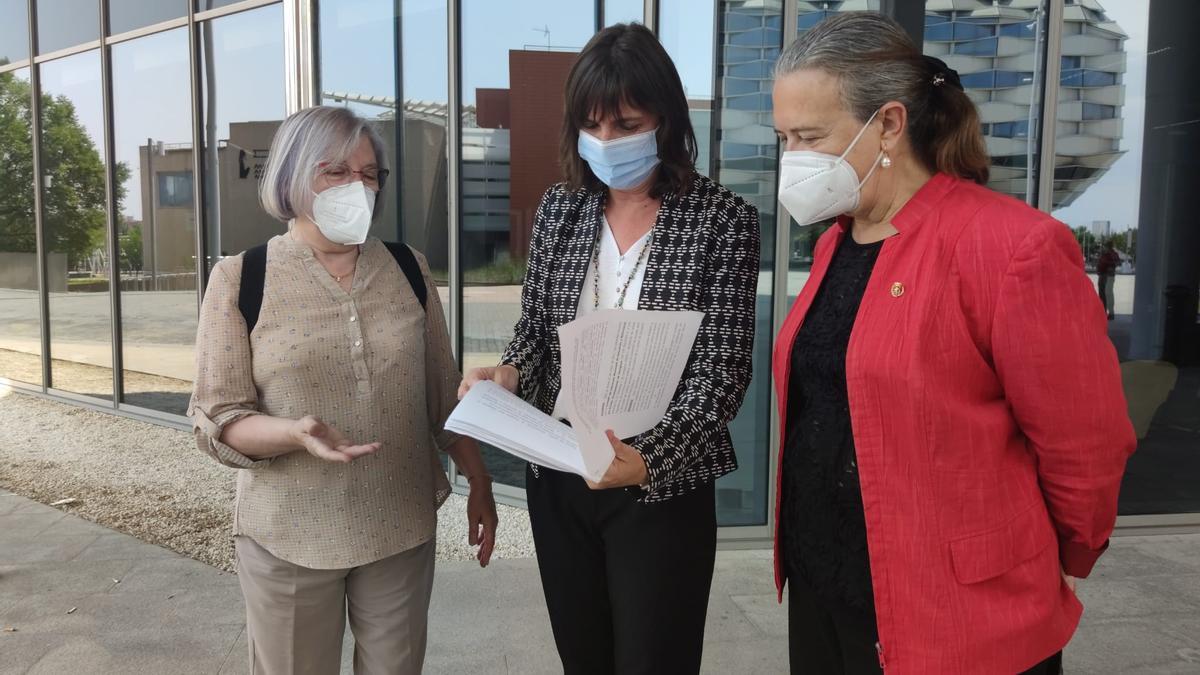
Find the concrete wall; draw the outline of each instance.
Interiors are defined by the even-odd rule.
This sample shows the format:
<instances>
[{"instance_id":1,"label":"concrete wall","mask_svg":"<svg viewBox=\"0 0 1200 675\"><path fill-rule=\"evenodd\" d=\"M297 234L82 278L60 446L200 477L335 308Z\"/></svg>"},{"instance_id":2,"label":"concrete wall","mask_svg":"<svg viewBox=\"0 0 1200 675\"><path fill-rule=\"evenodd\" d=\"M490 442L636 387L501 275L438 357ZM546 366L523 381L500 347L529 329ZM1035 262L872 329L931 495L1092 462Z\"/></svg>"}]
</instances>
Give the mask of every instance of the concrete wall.
<instances>
[{"instance_id":1,"label":"concrete wall","mask_svg":"<svg viewBox=\"0 0 1200 675\"><path fill-rule=\"evenodd\" d=\"M38 287L37 272L37 253L0 252L0 288L37 291ZM50 292L67 292L67 253L48 253L47 270L48 284Z\"/></svg>"}]
</instances>

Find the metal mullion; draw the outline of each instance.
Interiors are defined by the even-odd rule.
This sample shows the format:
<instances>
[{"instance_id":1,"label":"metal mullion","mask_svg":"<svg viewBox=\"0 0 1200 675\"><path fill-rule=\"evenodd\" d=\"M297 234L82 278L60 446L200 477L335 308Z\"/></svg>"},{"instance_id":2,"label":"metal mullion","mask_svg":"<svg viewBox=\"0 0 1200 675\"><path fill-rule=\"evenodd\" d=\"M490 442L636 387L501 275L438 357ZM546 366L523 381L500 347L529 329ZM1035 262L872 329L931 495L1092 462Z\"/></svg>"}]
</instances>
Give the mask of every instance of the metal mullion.
<instances>
[{"instance_id":1,"label":"metal mullion","mask_svg":"<svg viewBox=\"0 0 1200 675\"><path fill-rule=\"evenodd\" d=\"M47 392L51 384L51 366L48 275L46 261L47 254L44 227L42 190L43 176L41 164L41 139L40 98L41 92L40 67L31 60L30 73L31 97L30 105L33 176L36 262L38 283L41 354L41 391ZM28 4L28 25L30 54L37 54L37 3L31 0Z\"/></svg>"},{"instance_id":2,"label":"metal mullion","mask_svg":"<svg viewBox=\"0 0 1200 675\"><path fill-rule=\"evenodd\" d=\"M189 6L189 13L193 21L200 22L267 6L276 4L280 4L280 0L249 0L234 5L196 12ZM189 0L189 5L194 5L194 3Z\"/></svg>"},{"instance_id":3,"label":"metal mullion","mask_svg":"<svg viewBox=\"0 0 1200 675\"><path fill-rule=\"evenodd\" d=\"M460 260L461 194L462 123L461 104L461 63L460 52L461 30L461 0L447 0L447 74L448 78L446 128L447 183L448 215L447 223L448 251L447 259L450 309L448 327L452 347L461 369L463 364L463 286ZM453 458L448 457L448 471L451 484L457 485L458 470Z\"/></svg>"},{"instance_id":4,"label":"metal mullion","mask_svg":"<svg viewBox=\"0 0 1200 675\"><path fill-rule=\"evenodd\" d=\"M605 23L604 10L605 0L595 0L594 7L595 21L594 32L598 32L605 27Z\"/></svg>"},{"instance_id":5,"label":"metal mullion","mask_svg":"<svg viewBox=\"0 0 1200 675\"><path fill-rule=\"evenodd\" d=\"M201 26L195 21L194 3L189 0L187 21L188 29L189 67L192 126L192 173L195 246L195 252L197 315L202 301L208 275L207 235L207 222L205 216L205 193L200 151L203 135L203 120L200 106L202 101L200 82L201 74L200 42L197 33Z\"/></svg>"},{"instance_id":6,"label":"metal mullion","mask_svg":"<svg viewBox=\"0 0 1200 675\"><path fill-rule=\"evenodd\" d=\"M119 251L116 210L116 168L114 141L115 137L112 88L111 55L108 46L100 49L101 69L102 107L105 171L105 201L107 245L109 262L110 326L113 384L112 407L118 407L123 389L123 359L121 333L121 311L119 285ZM101 16L101 32L105 35L108 31L108 0L99 0Z\"/></svg>"},{"instance_id":7,"label":"metal mullion","mask_svg":"<svg viewBox=\"0 0 1200 675\"><path fill-rule=\"evenodd\" d=\"M1048 213L1053 211L1058 101L1060 92L1062 40L1064 17L1064 0L1048 0L1049 5L1047 17L1043 88L1040 100L1041 127L1039 136L1037 208ZM1025 167L1028 172L1033 167Z\"/></svg>"},{"instance_id":8,"label":"metal mullion","mask_svg":"<svg viewBox=\"0 0 1200 675\"><path fill-rule=\"evenodd\" d=\"M103 38L103 44L108 45L117 44L149 35L177 28L188 25L188 16L183 16L178 18L139 28ZM107 16L103 21L107 24Z\"/></svg>"},{"instance_id":9,"label":"metal mullion","mask_svg":"<svg viewBox=\"0 0 1200 675\"><path fill-rule=\"evenodd\" d=\"M287 0L283 4L283 15L285 66L285 87L286 113L291 114L314 105L317 101L314 70L313 39L314 30L313 19L315 15L312 0Z\"/></svg>"},{"instance_id":10,"label":"metal mullion","mask_svg":"<svg viewBox=\"0 0 1200 675\"><path fill-rule=\"evenodd\" d=\"M720 112L721 108L723 78L721 72L721 66L724 60L723 42L722 37L724 29L724 14L722 10L722 0L713 0L714 19L713 23L714 29L712 38L713 44L713 78L712 87L713 97L710 110L709 140L709 165L704 168L712 180L718 181L719 169L719 131L722 116Z\"/></svg>"},{"instance_id":11,"label":"metal mullion","mask_svg":"<svg viewBox=\"0 0 1200 675\"><path fill-rule=\"evenodd\" d=\"M643 24L658 36L659 0L644 0L643 19Z\"/></svg>"},{"instance_id":12,"label":"metal mullion","mask_svg":"<svg viewBox=\"0 0 1200 675\"><path fill-rule=\"evenodd\" d=\"M776 212L772 294L772 348L790 309L788 298L788 285L790 273L790 250L791 218L787 210L776 205ZM775 460L776 440L780 438L781 427L775 386L770 386L771 399L767 461L768 469L766 538L773 536L776 519L775 507L777 496L778 464ZM783 9L780 51L797 39L798 5L797 0L784 0ZM778 184L778 161L782 154L782 149L777 143L777 159L776 180ZM747 539L754 540L753 533L746 533Z\"/></svg>"},{"instance_id":13,"label":"metal mullion","mask_svg":"<svg viewBox=\"0 0 1200 675\"><path fill-rule=\"evenodd\" d=\"M97 39L45 54L39 54L33 58L34 63L43 63L49 61L56 60L68 56L100 48L103 40Z\"/></svg>"}]
</instances>

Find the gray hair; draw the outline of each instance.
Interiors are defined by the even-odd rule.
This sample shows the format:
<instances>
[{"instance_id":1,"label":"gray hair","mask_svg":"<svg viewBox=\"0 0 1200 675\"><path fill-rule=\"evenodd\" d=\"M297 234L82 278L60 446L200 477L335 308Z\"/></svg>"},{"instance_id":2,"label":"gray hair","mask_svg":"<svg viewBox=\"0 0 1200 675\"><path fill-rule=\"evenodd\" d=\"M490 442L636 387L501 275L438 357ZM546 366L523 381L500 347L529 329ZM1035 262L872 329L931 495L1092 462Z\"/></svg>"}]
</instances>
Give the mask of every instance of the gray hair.
<instances>
[{"instance_id":1,"label":"gray hair","mask_svg":"<svg viewBox=\"0 0 1200 675\"><path fill-rule=\"evenodd\" d=\"M910 56L920 54L912 40L895 21L876 12L846 12L833 15L817 24L784 49L775 65L775 77L779 78L802 69L819 69L839 78L843 106L863 123L888 101L899 101L911 110L917 93L914 86L924 75L921 61Z\"/></svg>"},{"instance_id":2,"label":"gray hair","mask_svg":"<svg viewBox=\"0 0 1200 675\"><path fill-rule=\"evenodd\" d=\"M894 101L904 105L908 113L908 137L919 160L929 169L986 184L990 162L980 128L978 112L953 73L953 85L946 81L945 63L925 56L899 24L892 19L875 12L846 12L833 15L819 23L785 48L776 63L775 75L777 79L803 69L818 69L837 77L842 106L863 124L886 103Z\"/></svg>"},{"instance_id":3,"label":"gray hair","mask_svg":"<svg viewBox=\"0 0 1200 675\"><path fill-rule=\"evenodd\" d=\"M386 154L384 143L376 130L365 120L346 108L329 106L315 106L292 114L282 122L273 139L259 189L260 202L267 213L278 220L287 221L298 216L311 217L313 198L312 184L322 162L345 162L365 134L373 148L379 168L385 168ZM375 201L377 214L381 209L382 194Z\"/></svg>"}]
</instances>

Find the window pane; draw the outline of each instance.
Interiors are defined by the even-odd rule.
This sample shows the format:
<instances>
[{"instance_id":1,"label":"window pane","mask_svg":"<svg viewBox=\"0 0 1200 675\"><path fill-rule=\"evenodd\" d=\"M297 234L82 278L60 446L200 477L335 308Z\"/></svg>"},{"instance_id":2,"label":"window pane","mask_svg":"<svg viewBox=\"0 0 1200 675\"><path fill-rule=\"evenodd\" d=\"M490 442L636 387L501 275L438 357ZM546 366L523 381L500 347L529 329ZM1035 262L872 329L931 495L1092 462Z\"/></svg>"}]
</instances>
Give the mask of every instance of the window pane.
<instances>
[{"instance_id":1,"label":"window pane","mask_svg":"<svg viewBox=\"0 0 1200 675\"><path fill-rule=\"evenodd\" d=\"M773 339L772 296L777 146L771 113L771 70L782 46L782 9L780 3L765 3L740 0L721 0L718 8L722 30L718 36L720 61L717 65L720 114L716 138L723 139L715 146L717 178L725 187L742 195L759 210L762 233L761 267L756 305L755 348L753 359L754 375L741 410L730 426L740 468L716 482L718 523L723 526L766 524L769 468L773 444L770 427L770 346Z\"/></svg>"},{"instance_id":2,"label":"window pane","mask_svg":"<svg viewBox=\"0 0 1200 675\"><path fill-rule=\"evenodd\" d=\"M180 28L112 46L114 152L118 167L118 203L119 279L123 365L123 402L181 415L185 413L194 374L193 345L197 326L196 283L196 237L193 193L191 107L187 28Z\"/></svg>"},{"instance_id":3,"label":"window pane","mask_svg":"<svg viewBox=\"0 0 1200 675\"><path fill-rule=\"evenodd\" d=\"M661 0L659 7L659 38L679 72L689 104L690 115L697 141L697 169L703 175L711 174L712 113L713 99L713 70L715 59L715 0Z\"/></svg>"},{"instance_id":4,"label":"window pane","mask_svg":"<svg viewBox=\"0 0 1200 675\"><path fill-rule=\"evenodd\" d=\"M319 32L322 104L347 106L374 123L389 150L385 161L392 171L381 217L372 225L372 234L388 241L402 240L422 252L428 261L448 319L451 308L448 281L448 234L446 133L447 111L447 26L446 3L436 0L402 0L398 36L394 0L327 0L321 4ZM507 201L498 212L507 223Z\"/></svg>"},{"instance_id":5,"label":"window pane","mask_svg":"<svg viewBox=\"0 0 1200 675\"><path fill-rule=\"evenodd\" d=\"M285 226L267 215L258 204L258 187L271 141L285 113L282 10L278 4L224 17L202 23L199 28L201 58L202 114L204 134L203 179L205 183L205 214L209 269L220 257L235 255L284 231Z\"/></svg>"},{"instance_id":6,"label":"window pane","mask_svg":"<svg viewBox=\"0 0 1200 675\"><path fill-rule=\"evenodd\" d=\"M1107 326L1121 363L1125 394L1140 443L1125 473L1119 507L1124 515L1200 512L1200 415L1200 327L1197 296L1200 284L1200 241L1195 224L1195 186L1200 183L1194 159L1200 151L1200 126L1194 123L1200 100L1193 82L1200 63L1194 43L1193 28L1200 20L1198 3L1147 3L1136 0L1101 0L1102 13L1067 11L1063 32L1084 37L1063 41L1064 68L1069 58L1079 76L1061 79L1058 119L1066 123L1056 137L1054 216L1073 228L1083 250L1086 267L1101 291L1100 268L1116 263L1115 275L1105 275L1102 287L1114 317ZM1105 240L1112 241L1116 256L1102 260ZM1125 38L1097 41L1091 34L1096 31Z\"/></svg>"},{"instance_id":7,"label":"window pane","mask_svg":"<svg viewBox=\"0 0 1200 675\"><path fill-rule=\"evenodd\" d=\"M0 155L3 159L4 171L0 173L0 377L38 385L42 384L40 329L36 237L34 211L30 72L27 67L0 75Z\"/></svg>"},{"instance_id":8,"label":"window pane","mask_svg":"<svg viewBox=\"0 0 1200 675\"><path fill-rule=\"evenodd\" d=\"M169 20L187 16L187 0L109 0L109 34L117 34Z\"/></svg>"},{"instance_id":9,"label":"window pane","mask_svg":"<svg viewBox=\"0 0 1200 675\"><path fill-rule=\"evenodd\" d=\"M29 57L27 0L0 0L0 65L20 61Z\"/></svg>"},{"instance_id":10,"label":"window pane","mask_svg":"<svg viewBox=\"0 0 1200 675\"><path fill-rule=\"evenodd\" d=\"M604 21L607 27L619 23L644 22L644 0L602 0L604 4Z\"/></svg>"},{"instance_id":11,"label":"window pane","mask_svg":"<svg viewBox=\"0 0 1200 675\"><path fill-rule=\"evenodd\" d=\"M924 52L942 59L958 71L964 88L979 108L989 152L993 157L989 187L1030 203L1035 202L1037 185L1036 158L1039 145L1041 96L1045 42L1046 0L1006 6L1003 15L972 16L966 11L952 11L942 0L928 0L925 25L939 25L938 35L925 35ZM1024 154L1027 158L1018 166L1009 160L999 161L999 157L1011 157ZM988 9L991 2L969 3L973 8ZM944 26L950 26L951 40L946 39ZM981 37L998 33L1004 38Z\"/></svg>"},{"instance_id":12,"label":"window pane","mask_svg":"<svg viewBox=\"0 0 1200 675\"><path fill-rule=\"evenodd\" d=\"M37 0L37 10L38 54L45 54L100 39L99 3L95 0Z\"/></svg>"},{"instance_id":13,"label":"window pane","mask_svg":"<svg viewBox=\"0 0 1200 675\"><path fill-rule=\"evenodd\" d=\"M534 0L518 3L498 3L491 0L462 0L462 100L463 104L462 191L482 199L463 206L459 256L463 273L463 368L496 364L508 342L520 313L519 300L535 209L547 187L563 179L557 162L566 76L577 54L594 33L594 3L588 0ZM484 449L489 468L499 482L524 487L524 463L498 451Z\"/></svg>"},{"instance_id":14,"label":"window pane","mask_svg":"<svg viewBox=\"0 0 1200 675\"><path fill-rule=\"evenodd\" d=\"M41 167L44 175L42 215L45 234L51 341L51 387L110 400L113 393L111 335L110 269L107 251L106 192L100 60L98 49L41 64Z\"/></svg>"}]
</instances>

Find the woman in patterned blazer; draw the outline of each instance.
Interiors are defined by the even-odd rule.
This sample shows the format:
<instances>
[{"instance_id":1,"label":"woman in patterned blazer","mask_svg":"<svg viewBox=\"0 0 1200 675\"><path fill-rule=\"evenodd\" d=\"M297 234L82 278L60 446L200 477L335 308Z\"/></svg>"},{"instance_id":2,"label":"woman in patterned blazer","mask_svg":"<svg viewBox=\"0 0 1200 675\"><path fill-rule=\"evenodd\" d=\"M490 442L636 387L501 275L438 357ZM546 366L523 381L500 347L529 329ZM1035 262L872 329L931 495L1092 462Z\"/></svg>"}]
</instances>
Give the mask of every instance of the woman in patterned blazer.
<instances>
[{"instance_id":1,"label":"woman in patterned blazer","mask_svg":"<svg viewBox=\"0 0 1200 675\"><path fill-rule=\"evenodd\" d=\"M737 467L728 426L740 408L750 379L760 239L757 209L695 171L696 145L683 86L671 60L652 33L640 25L616 25L598 33L581 53L568 78L561 153L567 181L547 190L536 213L521 316L499 366L469 371L459 395L480 380L494 380L560 419L560 348L555 328L597 309L694 310L706 313L688 365L665 416L655 428L633 439L610 437L617 457L599 484L542 467L528 467L528 502L542 580L557 646L566 673L696 673L699 669L716 542L714 481Z\"/></svg>"}]
</instances>

